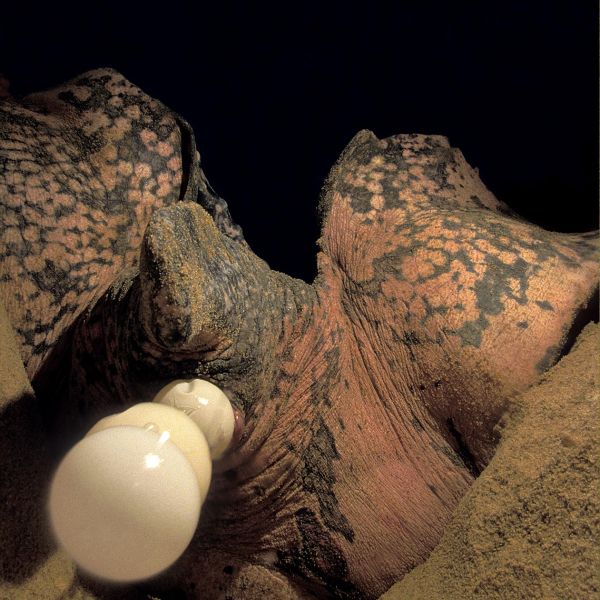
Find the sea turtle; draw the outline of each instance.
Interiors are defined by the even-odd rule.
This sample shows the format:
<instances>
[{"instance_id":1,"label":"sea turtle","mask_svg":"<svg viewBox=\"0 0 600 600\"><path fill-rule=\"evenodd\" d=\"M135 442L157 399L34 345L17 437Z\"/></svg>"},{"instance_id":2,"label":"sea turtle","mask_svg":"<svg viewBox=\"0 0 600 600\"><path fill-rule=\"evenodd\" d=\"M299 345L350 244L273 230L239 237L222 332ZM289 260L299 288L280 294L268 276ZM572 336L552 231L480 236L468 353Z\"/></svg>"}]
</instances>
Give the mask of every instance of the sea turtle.
<instances>
[{"instance_id":1,"label":"sea turtle","mask_svg":"<svg viewBox=\"0 0 600 600\"><path fill-rule=\"evenodd\" d=\"M319 206L322 223L317 278L310 284L274 271L250 249L201 170L192 130L184 120L109 69L87 73L58 88L0 104L0 294L19 340L24 364L45 409L48 426L66 445L101 416L148 398L169 379L201 376L226 390L246 424L239 440L217 467L195 540L177 568L188 594L214 598L247 568L261 565L295 588L299 597L374 598L426 557L438 541L453 510L494 453L499 437L497 424L512 397L532 384L559 358L593 310L598 279L596 233L568 234L549 232L523 220L489 192L461 154L443 136L404 134L382 139L361 130L343 151L325 183Z\"/></svg>"}]
</instances>

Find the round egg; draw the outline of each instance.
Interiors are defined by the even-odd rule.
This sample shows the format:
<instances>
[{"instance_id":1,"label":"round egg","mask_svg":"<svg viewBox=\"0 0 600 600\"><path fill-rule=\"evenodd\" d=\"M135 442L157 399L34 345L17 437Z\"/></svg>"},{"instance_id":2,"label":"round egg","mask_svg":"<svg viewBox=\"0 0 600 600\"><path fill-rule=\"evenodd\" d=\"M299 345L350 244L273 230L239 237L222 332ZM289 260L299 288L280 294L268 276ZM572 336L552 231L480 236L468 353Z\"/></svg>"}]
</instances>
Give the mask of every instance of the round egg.
<instances>
[{"instance_id":1,"label":"round egg","mask_svg":"<svg viewBox=\"0 0 600 600\"><path fill-rule=\"evenodd\" d=\"M52 528L59 543L83 570L94 576L117 582L128 582L152 577L167 568L181 555L190 542L198 524L202 496L195 470L180 449L169 438L169 434L151 425L146 427L125 425L112 426L90 434L72 448L60 464L51 484L49 500L49 515Z\"/></svg>"},{"instance_id":2,"label":"round egg","mask_svg":"<svg viewBox=\"0 0 600 600\"><path fill-rule=\"evenodd\" d=\"M210 449L211 458L215 460L219 459L228 447L232 439L235 426L235 420L234 411L227 395L219 388L206 380L196 379L188 380L174 380L160 390L154 398L154 402L177 408L182 411L192 419L200 429L206 438Z\"/></svg>"}]
</instances>

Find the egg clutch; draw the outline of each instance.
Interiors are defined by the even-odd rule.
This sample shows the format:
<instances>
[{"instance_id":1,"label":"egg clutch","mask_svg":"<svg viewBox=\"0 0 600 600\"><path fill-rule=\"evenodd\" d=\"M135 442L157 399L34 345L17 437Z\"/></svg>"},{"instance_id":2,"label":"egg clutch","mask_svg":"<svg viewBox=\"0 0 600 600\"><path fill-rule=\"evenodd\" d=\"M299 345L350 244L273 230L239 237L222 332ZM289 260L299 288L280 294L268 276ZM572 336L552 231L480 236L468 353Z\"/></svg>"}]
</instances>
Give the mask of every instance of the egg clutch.
<instances>
[{"instance_id":1,"label":"egg clutch","mask_svg":"<svg viewBox=\"0 0 600 600\"><path fill-rule=\"evenodd\" d=\"M51 528L59 544L85 572L98 578L123 583L149 578L168 568L185 550L194 535L211 480L212 462L222 456L232 440L236 418L229 399L218 387L204 380L175 380L159 391L153 402L139 403L121 413L102 418L63 458L51 482L48 505Z\"/></svg>"}]
</instances>

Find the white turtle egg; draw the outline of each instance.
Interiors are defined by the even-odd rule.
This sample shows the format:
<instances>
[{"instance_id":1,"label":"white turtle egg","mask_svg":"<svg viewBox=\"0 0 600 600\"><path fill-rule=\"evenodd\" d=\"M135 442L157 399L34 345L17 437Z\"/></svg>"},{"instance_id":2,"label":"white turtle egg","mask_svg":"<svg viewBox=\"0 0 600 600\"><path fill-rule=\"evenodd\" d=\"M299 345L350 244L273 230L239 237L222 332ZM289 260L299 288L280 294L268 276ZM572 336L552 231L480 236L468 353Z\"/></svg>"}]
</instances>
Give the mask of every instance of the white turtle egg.
<instances>
[{"instance_id":1,"label":"white turtle egg","mask_svg":"<svg viewBox=\"0 0 600 600\"><path fill-rule=\"evenodd\" d=\"M52 482L49 501L50 521L58 542L82 569L94 576L119 582L135 581L153 576L170 566L183 552L191 540L197 525L201 507L200 492L193 469L181 451L171 441L160 442L160 434L137 427L120 426L103 430L84 438L69 452L60 465Z\"/></svg>"},{"instance_id":2,"label":"white turtle egg","mask_svg":"<svg viewBox=\"0 0 600 600\"><path fill-rule=\"evenodd\" d=\"M189 380L176 380L163 387L155 397L154 402L174 407L182 411L190 417L204 433L210 449L211 456L213 460L220 458L231 442L235 426L235 418L233 409L228 398L222 390L208 381L197 379Z\"/></svg>"},{"instance_id":3,"label":"white turtle egg","mask_svg":"<svg viewBox=\"0 0 600 600\"><path fill-rule=\"evenodd\" d=\"M201 506L210 485L211 467L209 448L204 436L190 418L174 408L152 403L141 403L122 413L103 419L77 444L69 451L57 469L51 484L48 507L51 526L59 543L81 568L94 576L118 582L136 581L154 576L170 566L184 551L193 537L199 518Z\"/></svg>"},{"instance_id":4,"label":"white turtle egg","mask_svg":"<svg viewBox=\"0 0 600 600\"><path fill-rule=\"evenodd\" d=\"M190 463L197 477L202 503L206 497L210 483L212 471L212 466L209 448L206 438L195 422L183 412L173 407L154 403L138 403L125 411L102 419L89 431L87 435L115 426L126 425L156 429L165 433L184 455Z\"/></svg>"}]
</instances>

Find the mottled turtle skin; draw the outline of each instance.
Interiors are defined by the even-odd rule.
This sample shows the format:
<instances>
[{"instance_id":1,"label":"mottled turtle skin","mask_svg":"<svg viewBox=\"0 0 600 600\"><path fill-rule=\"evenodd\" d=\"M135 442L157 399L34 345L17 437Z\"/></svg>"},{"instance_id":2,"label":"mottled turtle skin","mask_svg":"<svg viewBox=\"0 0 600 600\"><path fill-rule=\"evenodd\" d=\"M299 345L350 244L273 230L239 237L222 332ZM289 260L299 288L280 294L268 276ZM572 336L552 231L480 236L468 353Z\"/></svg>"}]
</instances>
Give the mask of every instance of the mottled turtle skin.
<instances>
[{"instance_id":1,"label":"mottled turtle skin","mask_svg":"<svg viewBox=\"0 0 600 600\"><path fill-rule=\"evenodd\" d=\"M104 69L87 73L55 89L30 95L18 101L7 96L0 105L0 299L4 302L22 347L23 359L30 377L34 378L63 334L84 310L102 294L120 271L137 264L143 233L154 209L186 199L195 201L198 197L225 230L230 222L226 205L209 190L199 167L192 130L187 123L157 100L152 99L114 70ZM233 236L241 236L241 231L232 226L229 231Z\"/></svg>"},{"instance_id":2,"label":"mottled turtle skin","mask_svg":"<svg viewBox=\"0 0 600 600\"><path fill-rule=\"evenodd\" d=\"M202 376L225 389L246 421L243 433L218 464L195 539L180 562L160 579L146 584L146 591L177 589L189 598L244 597L245 574L257 565L270 569L278 581L292 585L297 597L375 598L427 556L440 538L453 509L491 457L499 439L497 424L512 397L533 383L557 360L584 309L590 305L598 280L595 234L549 233L517 217L486 189L462 155L440 136L402 135L380 140L366 130L356 135L331 171L321 198L322 227L317 278L311 285L274 271L252 253L200 173L194 148L188 148L191 167L178 172L169 201L155 199L148 213L135 212L136 200L125 200L123 211L133 210L131 242L117 266L104 272L102 281L70 317L73 330L64 360L70 363L69 388L56 412L59 434L85 429L99 417L150 397L168 378ZM24 263L28 255L20 221L12 230L23 238L4 296L13 296L12 306L30 311L30 327L49 321L21 290L36 280ZM107 220L92 228L82 207L82 219L101 239L114 234ZM41 356L19 328L26 320L14 319L27 356ZM117 74L101 71L84 76L83 81L107 76L122 81ZM194 186L181 184L187 171L187 182L199 181L199 203L193 198ZM182 122L157 103L178 132ZM21 203L34 205L25 186ZM54 341L66 327L56 320ZM75 277L64 267L65 286Z\"/></svg>"}]
</instances>

